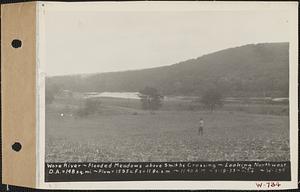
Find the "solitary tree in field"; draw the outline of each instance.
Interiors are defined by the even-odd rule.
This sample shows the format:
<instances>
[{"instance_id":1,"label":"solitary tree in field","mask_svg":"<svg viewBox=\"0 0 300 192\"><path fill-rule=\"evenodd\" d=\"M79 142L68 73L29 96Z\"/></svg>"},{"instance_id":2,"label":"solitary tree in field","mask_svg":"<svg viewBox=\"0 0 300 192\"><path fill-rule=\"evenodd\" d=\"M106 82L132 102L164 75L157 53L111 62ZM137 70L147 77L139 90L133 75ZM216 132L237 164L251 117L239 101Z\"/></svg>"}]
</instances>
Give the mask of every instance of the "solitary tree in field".
<instances>
[{"instance_id":1,"label":"solitary tree in field","mask_svg":"<svg viewBox=\"0 0 300 192\"><path fill-rule=\"evenodd\" d=\"M206 90L202 96L201 101L205 106L207 108L213 111L217 108L215 107L222 107L223 105L222 99L222 95L220 90L216 88L211 88L207 90Z\"/></svg>"},{"instance_id":2,"label":"solitary tree in field","mask_svg":"<svg viewBox=\"0 0 300 192\"><path fill-rule=\"evenodd\" d=\"M145 87L144 89L139 92L140 93L139 96L141 100L142 106L143 109L148 110L152 110L150 111L157 110L162 106L162 104L163 96L159 93L157 89L150 87Z\"/></svg>"}]
</instances>

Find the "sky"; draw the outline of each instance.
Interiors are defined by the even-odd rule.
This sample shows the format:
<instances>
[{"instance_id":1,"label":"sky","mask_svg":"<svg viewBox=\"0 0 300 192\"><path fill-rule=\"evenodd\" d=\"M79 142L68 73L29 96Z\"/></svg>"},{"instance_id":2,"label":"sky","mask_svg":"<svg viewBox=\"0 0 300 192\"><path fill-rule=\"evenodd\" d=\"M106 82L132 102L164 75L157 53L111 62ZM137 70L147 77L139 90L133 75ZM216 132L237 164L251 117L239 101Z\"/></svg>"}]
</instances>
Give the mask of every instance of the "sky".
<instances>
[{"instance_id":1,"label":"sky","mask_svg":"<svg viewBox=\"0 0 300 192\"><path fill-rule=\"evenodd\" d=\"M289 42L289 21L288 12L284 11L259 11L247 10L241 11L237 10L233 11L207 11L203 10L181 11L165 11L161 10L155 11L122 11L114 10L108 11L94 10L81 10L69 8L69 10L61 10L49 9L46 13L44 19L45 25L45 40L43 45L45 49L45 57L46 65L45 69L46 75L52 76L56 75L79 74L109 72L148 68L174 64L183 61L194 58L223 49L255 43L274 42Z\"/></svg>"}]
</instances>

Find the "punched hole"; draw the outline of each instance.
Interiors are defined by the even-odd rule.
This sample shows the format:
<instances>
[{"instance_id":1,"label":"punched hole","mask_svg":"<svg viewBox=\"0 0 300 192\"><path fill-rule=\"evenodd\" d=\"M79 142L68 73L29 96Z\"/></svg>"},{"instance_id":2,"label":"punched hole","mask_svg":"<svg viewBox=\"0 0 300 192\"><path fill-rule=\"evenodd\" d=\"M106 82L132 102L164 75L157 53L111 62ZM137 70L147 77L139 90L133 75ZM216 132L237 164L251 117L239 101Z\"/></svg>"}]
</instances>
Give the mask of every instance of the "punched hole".
<instances>
[{"instance_id":1,"label":"punched hole","mask_svg":"<svg viewBox=\"0 0 300 192\"><path fill-rule=\"evenodd\" d=\"M15 142L12 146L12 149L17 152L21 150L22 146L19 142Z\"/></svg>"},{"instance_id":2,"label":"punched hole","mask_svg":"<svg viewBox=\"0 0 300 192\"><path fill-rule=\"evenodd\" d=\"M18 39L14 39L11 44L13 48L20 48L22 45L22 41Z\"/></svg>"}]
</instances>

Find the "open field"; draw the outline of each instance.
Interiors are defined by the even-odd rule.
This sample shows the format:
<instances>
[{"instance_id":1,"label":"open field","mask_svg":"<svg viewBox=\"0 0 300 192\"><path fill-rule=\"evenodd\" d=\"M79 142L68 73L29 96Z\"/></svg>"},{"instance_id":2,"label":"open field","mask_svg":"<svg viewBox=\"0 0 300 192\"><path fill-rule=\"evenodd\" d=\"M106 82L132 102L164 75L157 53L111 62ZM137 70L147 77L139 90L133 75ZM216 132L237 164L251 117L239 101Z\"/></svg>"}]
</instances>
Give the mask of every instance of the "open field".
<instances>
[{"instance_id":1,"label":"open field","mask_svg":"<svg viewBox=\"0 0 300 192\"><path fill-rule=\"evenodd\" d=\"M148 111L141 110L137 101L117 99L103 99L100 113L81 118L75 117L72 113L73 108L76 108L76 102L67 103L70 109L65 112L63 118L60 114L65 108L66 103L62 101L56 101L47 107L46 112L46 162L82 162L91 161L95 162L116 161L195 161L256 160L278 161L289 160L289 116L283 115L257 114L234 110L209 112L201 110L190 110L182 108L177 110L174 103L165 103L162 109L152 114ZM197 136L197 126L201 116L205 121L204 136ZM186 106L185 103L177 103L176 106Z\"/></svg>"}]
</instances>

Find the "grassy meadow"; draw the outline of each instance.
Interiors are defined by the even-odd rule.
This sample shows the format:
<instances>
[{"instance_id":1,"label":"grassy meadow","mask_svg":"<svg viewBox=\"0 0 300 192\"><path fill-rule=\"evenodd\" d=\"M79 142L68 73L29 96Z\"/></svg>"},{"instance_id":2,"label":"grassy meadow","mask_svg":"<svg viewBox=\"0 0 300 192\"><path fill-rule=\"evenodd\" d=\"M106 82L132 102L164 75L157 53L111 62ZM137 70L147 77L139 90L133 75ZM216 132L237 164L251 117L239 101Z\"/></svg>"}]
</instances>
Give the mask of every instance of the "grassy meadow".
<instances>
[{"instance_id":1,"label":"grassy meadow","mask_svg":"<svg viewBox=\"0 0 300 192\"><path fill-rule=\"evenodd\" d=\"M55 99L52 104L46 105L46 162L83 162L128 161L223 161L227 160L278 161L289 160L289 116L284 112L288 111L288 105L245 105L225 104L222 109L212 112L203 110L200 106L186 100L164 101L163 107L154 113L141 109L140 100L131 99L101 98L101 107L97 113L84 117L77 117L74 112L80 107L81 99ZM205 119L204 136L198 136L198 123L200 118Z\"/></svg>"}]
</instances>

